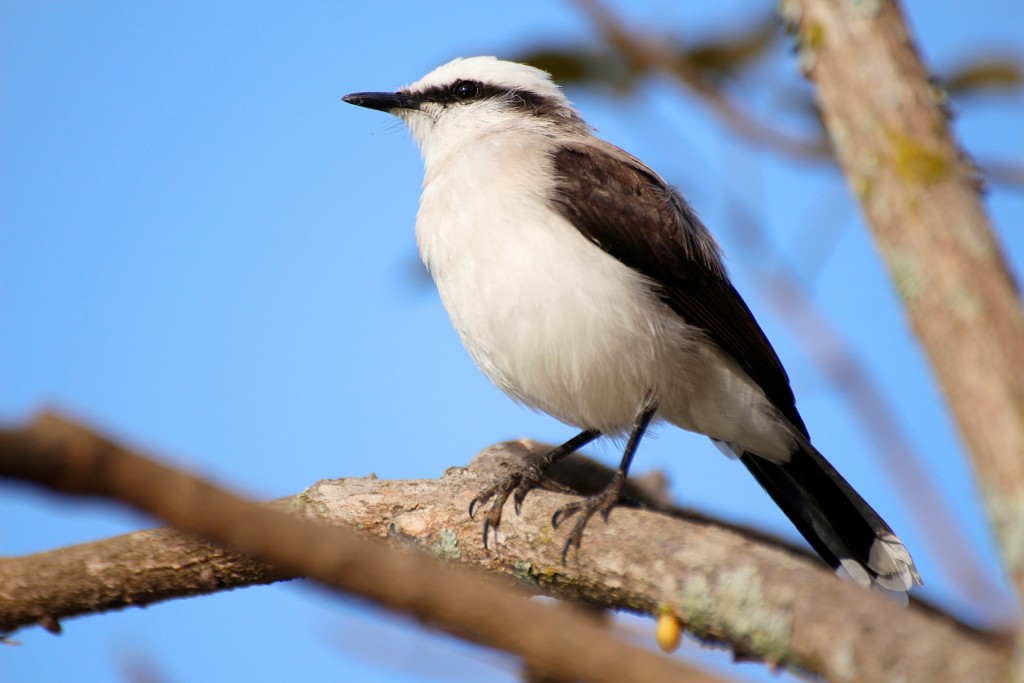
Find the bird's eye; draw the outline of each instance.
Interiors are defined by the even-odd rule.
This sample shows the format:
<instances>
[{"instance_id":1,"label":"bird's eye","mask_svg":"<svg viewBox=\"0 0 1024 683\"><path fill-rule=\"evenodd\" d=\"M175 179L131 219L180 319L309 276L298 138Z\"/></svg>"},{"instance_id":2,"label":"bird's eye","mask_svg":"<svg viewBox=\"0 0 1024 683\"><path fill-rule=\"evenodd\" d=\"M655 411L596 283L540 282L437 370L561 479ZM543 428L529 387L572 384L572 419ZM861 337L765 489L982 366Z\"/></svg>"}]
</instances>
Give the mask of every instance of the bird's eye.
<instances>
[{"instance_id":1,"label":"bird's eye","mask_svg":"<svg viewBox=\"0 0 1024 683\"><path fill-rule=\"evenodd\" d=\"M472 99L477 96L479 89L478 84L473 81L458 81L452 88L452 93L456 100L461 100L463 101Z\"/></svg>"}]
</instances>

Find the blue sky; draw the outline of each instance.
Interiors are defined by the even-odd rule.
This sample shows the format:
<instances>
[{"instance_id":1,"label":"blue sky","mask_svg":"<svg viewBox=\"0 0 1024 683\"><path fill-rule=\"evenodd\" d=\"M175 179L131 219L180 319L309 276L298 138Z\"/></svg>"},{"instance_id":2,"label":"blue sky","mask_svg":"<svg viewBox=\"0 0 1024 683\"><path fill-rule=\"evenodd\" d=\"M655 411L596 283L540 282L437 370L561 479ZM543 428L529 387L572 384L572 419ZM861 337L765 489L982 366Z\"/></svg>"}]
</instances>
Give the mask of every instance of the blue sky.
<instances>
[{"instance_id":1,"label":"blue sky","mask_svg":"<svg viewBox=\"0 0 1024 683\"><path fill-rule=\"evenodd\" d=\"M404 131L384 115L341 104L345 92L394 89L457 55L515 56L535 45L583 41L593 36L582 16L565 2L259 3L7 2L0 14L0 419L21 420L41 405L62 407L136 444L261 499L296 493L320 478L375 474L384 478L434 477L492 442L524 436L561 443L572 429L516 406L483 378L463 351L434 292L418 281L412 230L421 178L420 159ZM685 191L730 255L731 273L790 371L802 413L819 447L896 529L912 550L928 585L924 594L974 619L994 614L990 606L971 604L924 541L900 489L888 480L861 427L759 287L758 258L736 226L740 210L752 214L877 383L984 563L996 562L955 430L838 175L753 150L722 127L697 100L655 81L628 102L577 89L568 93L601 135L638 155ZM32 629L0 657L4 680L121 680L122 668L147 659L171 681L230 679L272 680L329 672L356 681L470 680L493 677L492 661L511 672L509 660L419 630L298 582L69 621L60 639ZM795 537L787 522L741 467L720 457L707 440L663 428L642 446L634 470L665 469L682 503ZM153 524L101 503L71 502L4 483L0 488L0 555L16 555L97 539ZM917 0L907 6L926 58L938 70L983 51L1017 53L1024 8L1016 1L931 3ZM975 157L1024 163L1023 98L992 96L958 106L957 131ZM615 3L633 22L698 38L760 15L767 2L674 3L663 1ZM988 194L989 209L1015 270L1024 265L1024 194L995 187ZM755 107L779 112L789 91L751 82ZM798 84L795 66L782 54L773 63ZM591 451L615 462L614 447Z\"/></svg>"}]
</instances>

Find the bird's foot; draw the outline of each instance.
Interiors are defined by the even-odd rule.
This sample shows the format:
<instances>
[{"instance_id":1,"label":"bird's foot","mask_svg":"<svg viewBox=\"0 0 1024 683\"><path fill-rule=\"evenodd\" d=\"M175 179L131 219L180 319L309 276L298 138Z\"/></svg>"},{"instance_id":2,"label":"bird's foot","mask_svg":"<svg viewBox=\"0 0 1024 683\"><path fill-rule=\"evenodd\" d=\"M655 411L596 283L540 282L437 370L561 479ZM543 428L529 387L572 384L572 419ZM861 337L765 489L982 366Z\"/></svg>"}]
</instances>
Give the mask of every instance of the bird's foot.
<instances>
[{"instance_id":1,"label":"bird's foot","mask_svg":"<svg viewBox=\"0 0 1024 683\"><path fill-rule=\"evenodd\" d=\"M522 503L528 493L539 485L543 476L543 471L537 462L531 462L511 472L480 492L469 504L469 515L473 519L475 509L486 504L489 500L494 499L484 519L483 530L483 541L485 548L488 547L488 536L491 529L495 530L495 538L501 519L504 505L510 495L513 495L515 514L520 515Z\"/></svg>"},{"instance_id":2,"label":"bird's foot","mask_svg":"<svg viewBox=\"0 0 1024 683\"><path fill-rule=\"evenodd\" d=\"M578 550L581 544L583 533L592 516L599 511L606 522L612 509L619 501L622 487L621 482L617 478L601 492L592 496L566 504L557 510L552 517L552 526L556 528L564 521L576 514L582 513L570 532L562 551L562 565L566 564L567 555L570 548L574 547Z\"/></svg>"}]
</instances>

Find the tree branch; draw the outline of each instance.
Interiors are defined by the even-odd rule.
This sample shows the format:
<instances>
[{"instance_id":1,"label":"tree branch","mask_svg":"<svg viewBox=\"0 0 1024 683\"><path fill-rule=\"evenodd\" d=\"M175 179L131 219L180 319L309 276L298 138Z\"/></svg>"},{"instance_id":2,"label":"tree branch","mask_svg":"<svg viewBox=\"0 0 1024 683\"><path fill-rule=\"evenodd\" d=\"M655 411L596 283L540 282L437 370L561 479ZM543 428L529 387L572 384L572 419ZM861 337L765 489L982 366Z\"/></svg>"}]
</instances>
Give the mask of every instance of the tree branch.
<instances>
[{"instance_id":1,"label":"tree branch","mask_svg":"<svg viewBox=\"0 0 1024 683\"><path fill-rule=\"evenodd\" d=\"M1019 596L1024 595L1024 413L1024 316L1015 284L983 208L974 171L952 137L946 117L895 2L849 3L833 0L783 2L783 15L796 27L801 63L817 86L822 112L841 166L866 215L874 237L904 303L912 325L927 354L974 460L986 505Z\"/></svg>"},{"instance_id":2,"label":"tree branch","mask_svg":"<svg viewBox=\"0 0 1024 683\"><path fill-rule=\"evenodd\" d=\"M532 492L520 516L506 515L497 553L482 548L479 523L466 518L468 502L508 458L530 457L530 449L522 444L488 450L468 468L451 468L440 481L382 481L372 478L321 482L292 500L288 507L302 515L389 539L393 545L419 547L447 560L486 570L552 595L651 614L672 611L697 637L729 643L738 656L762 659L843 681L875 681L890 675L913 681L993 681L1007 660L1000 639L976 633L920 606L906 610L835 578L805 556L707 521L678 519L640 509L616 508L608 525L593 527L579 552L564 566L560 562L561 536L550 528L549 515L559 502L551 492ZM523 592L485 586L480 574L442 565L416 553L396 553L379 544L238 500L200 481L145 461L105 440L51 417L23 430L0 432L0 475L27 478L60 490L113 496L282 569L276 574L236 557L243 568L233 572L231 555L176 532L161 529L0 563L0 586L28 586L56 575L71 594L97 582L88 554L110 557L103 544L138 548L144 541L163 544L153 552L158 575L167 567L202 565L202 552L215 555L221 569L192 571L187 590L201 592L293 575L308 575L482 643L522 654L531 668L594 680L656 680L656 675L681 675L667 660L622 644L597 626L516 598ZM0 628L9 628L32 619L64 617L41 589L0 591ZM181 594L161 581L163 595L108 592L109 608ZM64 574L36 571L66 558L79 558ZM565 652L602 652L598 662L582 663ZM14 613L12 603L44 601Z\"/></svg>"},{"instance_id":3,"label":"tree branch","mask_svg":"<svg viewBox=\"0 0 1024 683\"><path fill-rule=\"evenodd\" d=\"M699 96L721 120L740 136L751 142L788 156L806 161L831 161L831 151L826 141L809 138L799 138L772 127L752 117L732 102L724 92L702 78L698 71L659 41L632 32L599 0L573 0L618 52L638 68L660 71L669 74Z\"/></svg>"},{"instance_id":4,"label":"tree branch","mask_svg":"<svg viewBox=\"0 0 1024 683\"><path fill-rule=\"evenodd\" d=\"M256 584L264 584L288 578L266 565L174 529L163 528L135 532L103 540L21 557L0 559L0 633L37 623L52 631L60 631L59 620L69 617L155 603L170 599L204 594Z\"/></svg>"},{"instance_id":5,"label":"tree branch","mask_svg":"<svg viewBox=\"0 0 1024 683\"><path fill-rule=\"evenodd\" d=\"M529 669L565 679L614 682L623 680L715 682L720 679L612 636L593 619L574 610L523 600L529 593L465 568L441 563L419 552L398 549L345 528L336 528L244 500L195 477L167 468L55 415L44 415L25 429L0 431L0 475L35 482L57 491L114 498L252 558L276 566L282 575L303 575L406 614L471 641L521 655ZM566 657L566 653L588 652L586 657ZM299 505L300 512L311 513L305 505ZM296 500L311 500L308 492Z\"/></svg>"},{"instance_id":6,"label":"tree branch","mask_svg":"<svg viewBox=\"0 0 1024 683\"><path fill-rule=\"evenodd\" d=\"M739 136L752 144L799 161L811 163L834 163L834 153L830 143L816 136L795 136L760 120L746 112L743 106L732 101L721 85L708 80L703 73L686 59L681 59L679 42L670 37L661 37L630 28L600 0L572 0L587 16L588 20L600 31L609 46L637 71L666 73L706 104L716 116ZM1024 167L1003 160L991 159L979 164L979 170L991 184L1019 191L1024 189ZM799 6L798 2L782 2L783 9Z\"/></svg>"}]
</instances>

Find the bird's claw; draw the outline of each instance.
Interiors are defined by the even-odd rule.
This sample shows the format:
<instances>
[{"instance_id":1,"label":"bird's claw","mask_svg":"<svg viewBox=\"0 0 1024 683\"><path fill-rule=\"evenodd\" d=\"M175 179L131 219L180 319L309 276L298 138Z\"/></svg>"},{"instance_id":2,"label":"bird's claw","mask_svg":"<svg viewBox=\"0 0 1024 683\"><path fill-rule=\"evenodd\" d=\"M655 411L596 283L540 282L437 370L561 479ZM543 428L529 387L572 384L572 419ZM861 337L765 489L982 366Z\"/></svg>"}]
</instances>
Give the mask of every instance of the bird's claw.
<instances>
[{"instance_id":1,"label":"bird's claw","mask_svg":"<svg viewBox=\"0 0 1024 683\"><path fill-rule=\"evenodd\" d=\"M527 494L539 484L543 473L533 464L529 464L506 475L482 491L469 504L469 514L472 520L477 506L484 506L489 500L494 499L484 519L483 530L483 538L484 548L488 547L488 540L489 532L493 529L496 535L501 520L503 508L509 496L513 496L514 510L518 516L521 512L522 504Z\"/></svg>"},{"instance_id":2,"label":"bird's claw","mask_svg":"<svg viewBox=\"0 0 1024 683\"><path fill-rule=\"evenodd\" d=\"M562 564L565 565L570 548L580 548L584 530L594 514L600 512L606 523L612 509L618 501L620 492L609 487L597 495L571 502L561 507L553 514L551 523L554 528L577 513L582 513L570 532L562 551Z\"/></svg>"}]
</instances>

